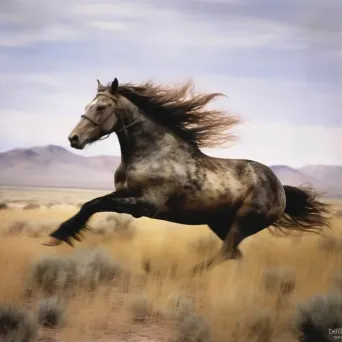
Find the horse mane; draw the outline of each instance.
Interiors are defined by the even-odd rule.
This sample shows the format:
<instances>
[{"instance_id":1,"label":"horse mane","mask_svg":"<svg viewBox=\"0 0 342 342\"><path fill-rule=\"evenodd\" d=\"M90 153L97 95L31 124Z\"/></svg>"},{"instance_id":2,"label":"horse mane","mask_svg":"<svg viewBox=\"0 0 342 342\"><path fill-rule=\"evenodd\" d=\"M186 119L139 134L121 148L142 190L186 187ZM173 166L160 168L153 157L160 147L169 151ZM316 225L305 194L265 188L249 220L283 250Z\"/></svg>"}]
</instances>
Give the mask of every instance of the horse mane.
<instances>
[{"instance_id":1,"label":"horse mane","mask_svg":"<svg viewBox=\"0 0 342 342\"><path fill-rule=\"evenodd\" d=\"M228 115L225 111L211 110L205 108L208 104L216 98L224 95L220 93L213 93L205 94L201 93L195 94L193 84L190 82L178 87L164 87L160 85L155 85L150 81L140 85L126 84L120 85L117 90L119 94L127 98L150 118L157 123L166 127L172 131L179 137L185 141L197 147L212 147L223 144L235 139L236 136L226 131L241 122L238 118Z\"/></svg>"}]
</instances>

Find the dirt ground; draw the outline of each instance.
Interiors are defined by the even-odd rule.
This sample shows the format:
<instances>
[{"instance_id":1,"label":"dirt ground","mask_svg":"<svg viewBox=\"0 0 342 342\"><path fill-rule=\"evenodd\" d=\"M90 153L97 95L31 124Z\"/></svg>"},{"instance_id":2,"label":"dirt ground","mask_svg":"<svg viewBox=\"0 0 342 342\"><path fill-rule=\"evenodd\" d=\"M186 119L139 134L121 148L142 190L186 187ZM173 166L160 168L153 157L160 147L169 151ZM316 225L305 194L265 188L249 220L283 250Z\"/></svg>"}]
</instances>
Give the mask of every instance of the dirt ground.
<instances>
[{"instance_id":1,"label":"dirt ground","mask_svg":"<svg viewBox=\"0 0 342 342\"><path fill-rule=\"evenodd\" d=\"M297 341L295 327L297 305L315 295L338 291L335 279L341 271L341 236L342 218L340 214L334 216L332 232L328 231L326 238L306 234L298 237L274 237L267 230L245 240L240 247L244 256L241 260L228 261L199 276L191 277L189 271L194 264L207 258L218 250L220 242L211 232L207 226L185 226L143 218L136 220L126 215L97 214L90 222L92 229L84 233L84 240L73 248L66 245L55 247L46 247L41 245L50 231L56 228L58 224L75 213L81 203L102 194L102 192L61 189L30 189L0 188L0 201L3 205L0 211L0 305L24 309L35 318L43 300L54 298L60 303L65 322L57 327L39 326L37 340L44 341L211 341L219 342L243 341ZM82 280L93 277L91 290L80 281L71 296L65 287L44 289L37 279L34 287L28 280L36 277L34 267L45 258L47 265L57 265L50 260L68 260L78 253L78 264L83 265L92 251L105 251L111 256L121 270L108 281L102 281L100 275L103 265L85 269ZM336 201L334 209L341 208L341 203Z\"/></svg>"}]
</instances>

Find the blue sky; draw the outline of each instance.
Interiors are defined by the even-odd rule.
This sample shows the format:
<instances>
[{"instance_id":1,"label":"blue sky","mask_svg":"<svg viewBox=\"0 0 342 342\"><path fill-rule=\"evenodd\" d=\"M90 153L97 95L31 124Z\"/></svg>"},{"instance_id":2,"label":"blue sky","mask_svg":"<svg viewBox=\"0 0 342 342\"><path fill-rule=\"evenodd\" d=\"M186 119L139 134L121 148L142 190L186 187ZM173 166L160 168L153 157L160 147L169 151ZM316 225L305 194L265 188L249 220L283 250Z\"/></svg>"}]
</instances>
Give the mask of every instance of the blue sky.
<instances>
[{"instance_id":1,"label":"blue sky","mask_svg":"<svg viewBox=\"0 0 342 342\"><path fill-rule=\"evenodd\" d=\"M164 83L179 83L192 79L199 91L222 91L228 97L217 102L216 106L241 116L244 123L235 129L240 139L229 149L204 150L209 154L234 158L254 159L269 164L277 163L298 166L309 164L342 164L341 27L342 5L340 0L124 0L58 0L1 0L0 5L0 122L2 129L0 140L0 150L44 144L59 144L69 149L67 136L78 120L85 106L95 94L97 77L104 83L116 77L122 82L140 82L149 79ZM113 154L119 155L118 139L114 136L77 153L82 155Z\"/></svg>"}]
</instances>

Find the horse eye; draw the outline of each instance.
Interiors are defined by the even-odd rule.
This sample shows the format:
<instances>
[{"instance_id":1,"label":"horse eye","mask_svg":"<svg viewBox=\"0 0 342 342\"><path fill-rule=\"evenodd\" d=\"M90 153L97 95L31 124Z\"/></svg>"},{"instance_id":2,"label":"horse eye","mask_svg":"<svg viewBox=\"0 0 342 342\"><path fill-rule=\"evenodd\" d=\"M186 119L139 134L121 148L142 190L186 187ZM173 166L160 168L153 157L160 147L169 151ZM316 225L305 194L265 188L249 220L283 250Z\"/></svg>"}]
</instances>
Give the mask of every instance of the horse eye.
<instances>
[{"instance_id":1,"label":"horse eye","mask_svg":"<svg viewBox=\"0 0 342 342\"><path fill-rule=\"evenodd\" d=\"M99 105L97 108L98 111L102 111L105 110L106 106L104 105Z\"/></svg>"}]
</instances>

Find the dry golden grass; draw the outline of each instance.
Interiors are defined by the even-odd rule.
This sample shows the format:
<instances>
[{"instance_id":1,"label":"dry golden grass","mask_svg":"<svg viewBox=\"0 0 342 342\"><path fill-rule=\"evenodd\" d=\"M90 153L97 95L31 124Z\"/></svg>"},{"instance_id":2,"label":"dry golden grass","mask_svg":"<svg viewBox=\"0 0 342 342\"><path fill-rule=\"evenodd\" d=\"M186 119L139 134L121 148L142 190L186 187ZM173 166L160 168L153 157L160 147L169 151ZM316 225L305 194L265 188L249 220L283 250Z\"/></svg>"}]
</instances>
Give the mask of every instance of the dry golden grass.
<instances>
[{"instance_id":1,"label":"dry golden grass","mask_svg":"<svg viewBox=\"0 0 342 342\"><path fill-rule=\"evenodd\" d=\"M188 272L193 265L218 250L220 243L206 226L195 227L178 225L144 218L130 222L126 226L132 233L126 234L119 229L96 234L92 231L84 233L84 240L73 249L66 245L55 248L41 246L46 236L27 234L25 227L18 233L1 235L15 222L62 221L76 212L77 206L42 206L28 211L16 206L0 211L1 222L0 231L0 303L20 307L26 307L34 313L43 294L38 292L29 298L24 288L34 262L43 256L73 255L75 250L86 247L101 247L108 251L124 270L115 283L102 284L92 291L80 287L75 295L63 302L66 324L56 330L39 329L39 338L60 341L85 341L109 337L107 341L118 340L189 341L196 340L184 335L184 330L196 329L197 341L208 341L206 324L211 333L210 340L216 342L243 341L298 341L292 330L294 316L297 303L307 299L316 294L328 293L333 287L333 279L341 270L341 236L342 218L336 216L328 239L305 234L300 238L278 238L264 231L244 241L241 246L244 257L238 261L229 261L200 276L190 277ZM291 274L291 286L270 287L264 275L264 271L277 269L280 274ZM95 229L103 214L94 217L89 224ZM150 267L150 274L146 275L143 268L147 261ZM11 199L11 192L6 191L6 200ZM181 303L175 310L175 300ZM181 313L182 304L185 311Z\"/></svg>"}]
</instances>

